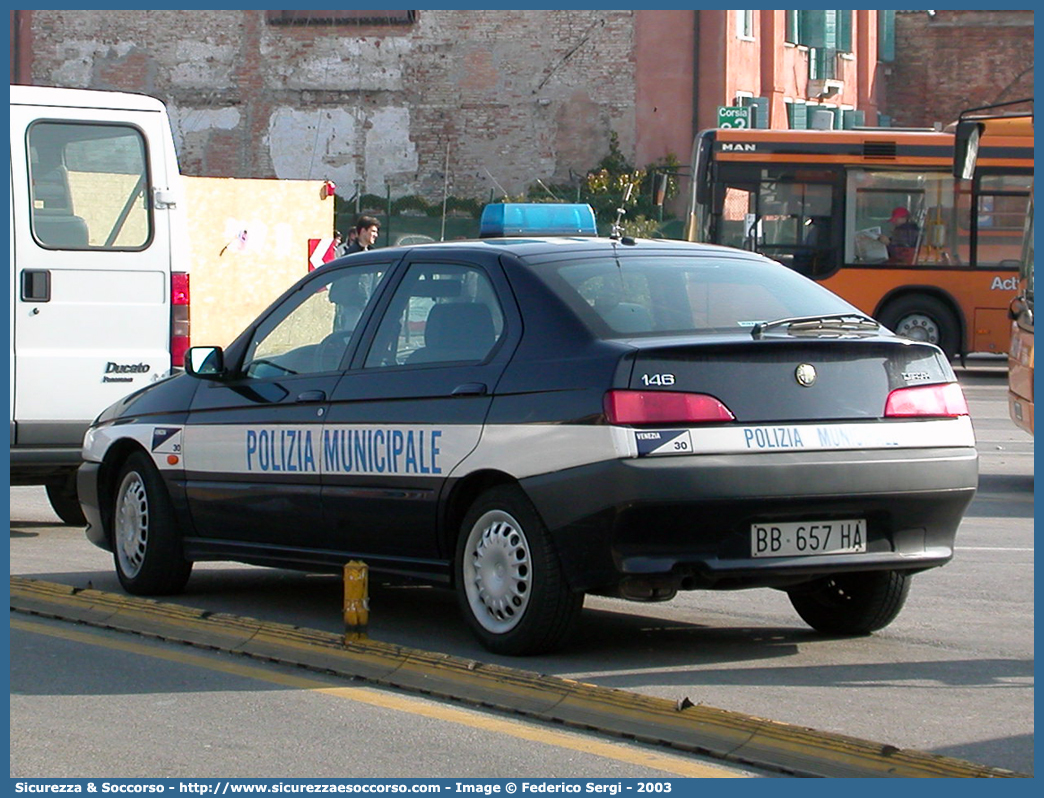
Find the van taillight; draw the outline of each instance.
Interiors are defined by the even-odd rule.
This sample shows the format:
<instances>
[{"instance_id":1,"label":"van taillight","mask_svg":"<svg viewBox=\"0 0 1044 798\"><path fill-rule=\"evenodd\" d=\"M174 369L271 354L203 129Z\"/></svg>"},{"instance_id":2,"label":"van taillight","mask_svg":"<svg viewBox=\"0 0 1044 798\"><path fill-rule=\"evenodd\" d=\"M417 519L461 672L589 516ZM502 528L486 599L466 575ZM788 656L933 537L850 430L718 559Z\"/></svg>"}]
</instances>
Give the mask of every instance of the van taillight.
<instances>
[{"instance_id":1,"label":"van taillight","mask_svg":"<svg viewBox=\"0 0 1044 798\"><path fill-rule=\"evenodd\" d=\"M969 415L967 404L959 383L940 384L908 387L894 390L887 397L884 417L952 417Z\"/></svg>"},{"instance_id":2,"label":"van taillight","mask_svg":"<svg viewBox=\"0 0 1044 798\"><path fill-rule=\"evenodd\" d=\"M190 286L188 273L173 272L171 276L171 331L170 342L171 362L173 367L184 367L184 354L190 345Z\"/></svg>"},{"instance_id":3,"label":"van taillight","mask_svg":"<svg viewBox=\"0 0 1044 798\"><path fill-rule=\"evenodd\" d=\"M730 410L715 397L703 394L674 392L615 390L607 393L604 400L605 415L610 424L633 425L656 424L695 424L734 421L735 417Z\"/></svg>"}]
</instances>

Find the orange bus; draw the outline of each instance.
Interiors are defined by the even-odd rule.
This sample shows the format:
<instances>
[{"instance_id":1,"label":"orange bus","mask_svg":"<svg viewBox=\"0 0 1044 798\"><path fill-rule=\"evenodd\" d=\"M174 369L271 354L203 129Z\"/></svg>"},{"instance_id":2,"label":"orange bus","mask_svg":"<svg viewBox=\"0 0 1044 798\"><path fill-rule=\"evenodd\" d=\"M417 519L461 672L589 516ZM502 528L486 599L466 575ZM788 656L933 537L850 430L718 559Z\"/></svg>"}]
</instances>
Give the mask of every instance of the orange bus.
<instances>
[{"instance_id":1,"label":"orange bus","mask_svg":"<svg viewBox=\"0 0 1044 798\"><path fill-rule=\"evenodd\" d=\"M1009 414L1014 423L1032 435L1034 430L1034 320L1034 289L1033 198L1031 181L1021 257L1018 262L1019 276L1017 291L1009 306L1010 332L1010 344L1008 352L1008 392ZM1032 125L1032 114L991 116L987 113L1012 104L1007 104L971 109L961 114L956 130L954 174L958 178L975 180L982 166L981 143L985 138L1013 125ZM1032 101L1022 101L1015 104L1029 103L1032 107Z\"/></svg>"},{"instance_id":2,"label":"orange bus","mask_svg":"<svg viewBox=\"0 0 1044 798\"><path fill-rule=\"evenodd\" d=\"M1012 119L992 127L980 138L974 180L954 178L955 137L952 132L883 128L821 130L713 129L701 132L694 140L686 238L758 251L812 277L899 334L937 344L951 357L974 352L1006 352L1009 341L1008 309L1019 282L1014 259L1019 257L1033 170L1032 123Z\"/></svg>"}]
</instances>

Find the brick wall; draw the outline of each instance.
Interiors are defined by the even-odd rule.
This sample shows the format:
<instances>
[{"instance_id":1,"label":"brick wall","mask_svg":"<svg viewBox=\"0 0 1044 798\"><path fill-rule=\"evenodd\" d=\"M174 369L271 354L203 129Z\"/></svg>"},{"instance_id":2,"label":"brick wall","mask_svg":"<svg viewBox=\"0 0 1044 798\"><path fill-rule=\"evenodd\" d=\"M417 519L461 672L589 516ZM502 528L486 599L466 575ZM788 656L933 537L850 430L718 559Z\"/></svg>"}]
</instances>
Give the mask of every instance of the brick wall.
<instances>
[{"instance_id":1,"label":"brick wall","mask_svg":"<svg viewBox=\"0 0 1044 798\"><path fill-rule=\"evenodd\" d=\"M1033 96L1034 35L1032 11L956 11L938 10L933 17L925 11L898 12L896 16L896 62L886 68L887 100L882 110L892 115L896 126L926 127L936 122L946 124L954 120L962 109Z\"/></svg>"},{"instance_id":2,"label":"brick wall","mask_svg":"<svg viewBox=\"0 0 1044 798\"><path fill-rule=\"evenodd\" d=\"M356 189L383 196L389 184L394 196L420 192L431 199L442 197L448 161L450 194L483 198L498 186L515 195L536 181L564 182L596 165L608 152L609 133L617 132L624 153L633 153L635 136L633 11L419 11L416 23L404 26L290 26L269 24L263 11L32 11L32 79L36 84L140 91L159 97L170 106L181 167L188 175L333 180L344 197Z\"/></svg>"}]
</instances>

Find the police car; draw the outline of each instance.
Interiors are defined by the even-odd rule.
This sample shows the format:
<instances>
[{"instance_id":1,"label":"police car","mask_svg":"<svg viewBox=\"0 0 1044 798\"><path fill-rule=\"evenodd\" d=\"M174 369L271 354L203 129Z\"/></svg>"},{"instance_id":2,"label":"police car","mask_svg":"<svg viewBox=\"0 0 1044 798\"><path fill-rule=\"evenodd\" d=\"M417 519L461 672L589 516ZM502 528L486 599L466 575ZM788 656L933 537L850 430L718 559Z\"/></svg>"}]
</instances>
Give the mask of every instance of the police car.
<instances>
[{"instance_id":1,"label":"police car","mask_svg":"<svg viewBox=\"0 0 1044 798\"><path fill-rule=\"evenodd\" d=\"M965 399L941 350L896 336L821 286L762 256L725 247L588 235L527 236L520 224L516 235L376 250L341 258L307 275L273 303L228 349L197 346L188 352L185 372L132 394L105 411L86 434L79 486L91 541L113 553L119 580L130 594L159 595L182 591L195 561L223 560L314 571L338 571L350 560L364 560L373 573L452 587L471 629L490 651L519 655L551 650L568 638L587 592L643 601L668 600L680 590L770 587L785 590L801 619L826 634L867 634L892 622L905 601L912 575L951 560L956 530L977 485L977 453Z\"/></svg>"}]
</instances>

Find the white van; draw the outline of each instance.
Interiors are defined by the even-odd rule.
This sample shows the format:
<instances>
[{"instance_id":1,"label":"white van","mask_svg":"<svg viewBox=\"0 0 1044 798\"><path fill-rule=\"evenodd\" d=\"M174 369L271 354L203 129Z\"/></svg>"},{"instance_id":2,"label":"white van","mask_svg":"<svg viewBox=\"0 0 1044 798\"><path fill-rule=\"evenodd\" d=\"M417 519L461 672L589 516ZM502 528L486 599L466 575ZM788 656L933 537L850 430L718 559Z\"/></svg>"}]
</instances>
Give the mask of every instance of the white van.
<instances>
[{"instance_id":1,"label":"white van","mask_svg":"<svg viewBox=\"0 0 1044 798\"><path fill-rule=\"evenodd\" d=\"M180 366L189 341L188 249L182 188L167 111L159 100L135 94L11 85L10 209L10 469L12 485L45 484L52 506L65 523L84 524L74 485L84 433L97 414L115 401Z\"/></svg>"}]
</instances>

